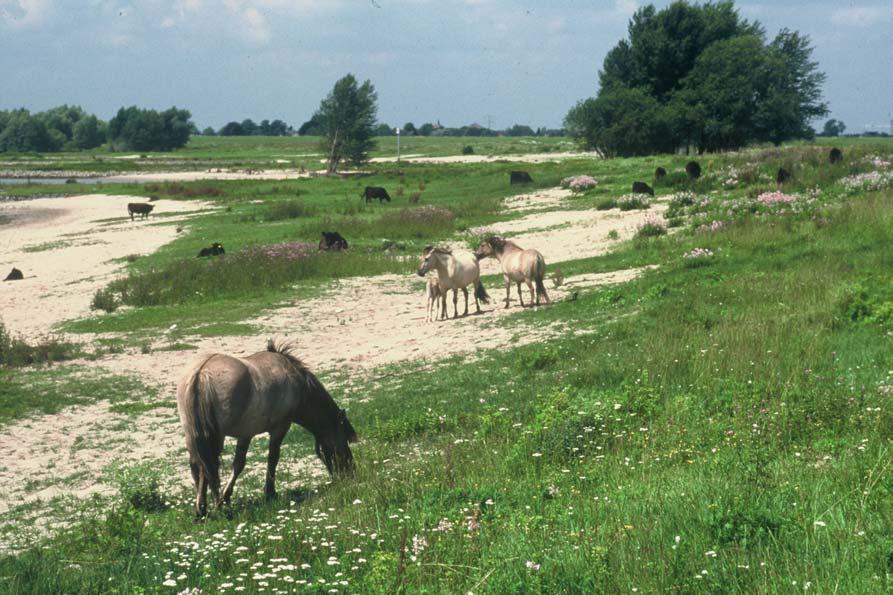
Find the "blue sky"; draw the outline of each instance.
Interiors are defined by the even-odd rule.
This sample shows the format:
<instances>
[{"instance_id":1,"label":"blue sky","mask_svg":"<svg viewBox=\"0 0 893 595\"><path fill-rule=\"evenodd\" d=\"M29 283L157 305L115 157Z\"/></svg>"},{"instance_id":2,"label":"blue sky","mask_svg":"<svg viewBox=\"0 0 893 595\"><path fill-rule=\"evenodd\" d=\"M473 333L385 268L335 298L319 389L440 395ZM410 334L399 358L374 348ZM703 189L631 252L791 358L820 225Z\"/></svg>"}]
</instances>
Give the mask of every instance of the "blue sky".
<instances>
[{"instance_id":1,"label":"blue sky","mask_svg":"<svg viewBox=\"0 0 893 595\"><path fill-rule=\"evenodd\" d=\"M607 51L626 34L627 19L642 2L631 0L523 2L497 0L0 0L0 110L24 106L36 112L62 103L77 104L107 120L122 105L163 108L173 105L190 109L197 125L219 127L229 120L279 118L297 127L310 117L336 80L348 72L372 81L379 93L379 119L393 125L439 120L446 126L476 122L502 129L515 123L556 127L576 101L597 93L597 72ZM829 77L824 91L833 117L843 120L853 132L869 124L889 126L893 109L893 6L889 0L864 3L844 0L737 2L742 17L762 21L770 38L783 26L811 35L820 67Z\"/></svg>"}]
</instances>

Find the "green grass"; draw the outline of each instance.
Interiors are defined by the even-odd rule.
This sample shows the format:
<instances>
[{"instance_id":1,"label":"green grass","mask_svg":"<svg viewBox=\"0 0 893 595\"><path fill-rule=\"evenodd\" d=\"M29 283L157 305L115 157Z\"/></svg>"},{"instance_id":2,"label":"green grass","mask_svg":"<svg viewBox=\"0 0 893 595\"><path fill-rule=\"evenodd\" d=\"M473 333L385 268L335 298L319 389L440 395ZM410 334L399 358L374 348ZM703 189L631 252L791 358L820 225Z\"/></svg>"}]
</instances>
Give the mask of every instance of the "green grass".
<instances>
[{"instance_id":1,"label":"green grass","mask_svg":"<svg viewBox=\"0 0 893 595\"><path fill-rule=\"evenodd\" d=\"M12 369L0 367L0 426L34 414L53 414L66 407L89 404L101 401L109 401L124 408L130 404L143 404L157 398L157 391L127 376L110 374L86 368L68 366L42 369Z\"/></svg>"}]
</instances>

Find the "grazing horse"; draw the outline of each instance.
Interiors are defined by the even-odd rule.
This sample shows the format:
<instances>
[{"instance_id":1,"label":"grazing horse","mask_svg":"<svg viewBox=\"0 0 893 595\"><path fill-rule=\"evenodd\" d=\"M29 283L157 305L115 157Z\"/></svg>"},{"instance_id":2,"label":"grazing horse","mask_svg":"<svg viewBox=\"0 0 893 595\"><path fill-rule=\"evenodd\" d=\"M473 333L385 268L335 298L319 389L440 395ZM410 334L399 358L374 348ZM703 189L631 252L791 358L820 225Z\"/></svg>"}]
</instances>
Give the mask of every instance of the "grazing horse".
<instances>
[{"instance_id":1,"label":"grazing horse","mask_svg":"<svg viewBox=\"0 0 893 595\"><path fill-rule=\"evenodd\" d=\"M468 315L468 292L467 287L470 283L475 285L474 293L476 312L481 313L479 302L489 303L489 297L480 281L480 270L478 260L472 252L462 251L454 255L451 250L429 246L424 249L417 274L423 277L431 270L436 270L438 275L438 283L444 296L442 304L442 319L447 317L446 295L449 290L453 289L454 318L458 317L458 290L461 289L465 297L465 310L463 315Z\"/></svg>"},{"instance_id":2,"label":"grazing horse","mask_svg":"<svg viewBox=\"0 0 893 595\"><path fill-rule=\"evenodd\" d=\"M496 257L503 269L506 291L505 307L509 308L511 283L516 282L520 305L524 306L521 288L521 283L525 282L531 293L531 302L539 306L541 297L550 303L543 281L545 273L545 259L539 251L532 249L523 249L512 241L504 239L498 236L493 236L482 242L475 254L476 258L481 259L492 256ZM534 293L534 283L537 289Z\"/></svg>"},{"instance_id":3,"label":"grazing horse","mask_svg":"<svg viewBox=\"0 0 893 595\"><path fill-rule=\"evenodd\" d=\"M352 472L354 465L349 443L357 441L357 436L346 415L319 381L293 353L290 345L275 345L271 340L266 350L244 358L237 358L222 354L212 354L191 367L180 379L177 391L177 403L196 490L195 510L198 517L206 513L206 493L209 486L218 507L229 502L237 478L244 469L247 452L252 436L269 431L269 447L265 491L267 498L275 497L275 473L280 454L280 446L292 423L297 423L314 435L316 442L315 451L332 475ZM221 496L220 489L220 456L226 436L238 438L231 475Z\"/></svg>"},{"instance_id":4,"label":"grazing horse","mask_svg":"<svg viewBox=\"0 0 893 595\"><path fill-rule=\"evenodd\" d=\"M426 322L431 322L440 318L439 313L442 308L441 303L445 309L446 291L442 291L437 277L432 276L427 278L426 283L426 295L427 301Z\"/></svg>"}]
</instances>

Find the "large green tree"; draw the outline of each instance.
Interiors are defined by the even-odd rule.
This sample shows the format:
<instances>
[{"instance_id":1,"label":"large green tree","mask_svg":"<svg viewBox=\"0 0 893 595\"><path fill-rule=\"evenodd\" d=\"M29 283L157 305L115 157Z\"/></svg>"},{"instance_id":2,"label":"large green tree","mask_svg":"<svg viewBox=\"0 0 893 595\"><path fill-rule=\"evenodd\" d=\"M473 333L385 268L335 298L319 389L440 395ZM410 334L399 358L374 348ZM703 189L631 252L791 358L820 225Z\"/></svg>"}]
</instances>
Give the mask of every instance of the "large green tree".
<instances>
[{"instance_id":1,"label":"large green tree","mask_svg":"<svg viewBox=\"0 0 893 595\"><path fill-rule=\"evenodd\" d=\"M606 56L599 74L600 91L596 97L576 104L564 121L569 132L588 148L596 148L608 155L638 155L694 146L700 151L734 149L753 141L779 143L787 139L808 137L812 132L808 122L828 112L826 104L821 101L821 87L825 77L811 58L811 49L808 38L785 29L768 45L761 24L741 19L732 1L698 4L678 0L659 12L652 4L639 9L629 21L629 38L620 41Z\"/></svg>"},{"instance_id":2,"label":"large green tree","mask_svg":"<svg viewBox=\"0 0 893 595\"><path fill-rule=\"evenodd\" d=\"M173 107L160 113L154 110L137 108L135 105L128 108L120 108L117 114L108 122L107 135L110 144L115 148L127 150L150 151L148 150L167 151L186 146L193 126L190 120L191 116L189 111Z\"/></svg>"},{"instance_id":3,"label":"large green tree","mask_svg":"<svg viewBox=\"0 0 893 595\"><path fill-rule=\"evenodd\" d=\"M347 161L353 165L360 165L368 161L368 154L375 146L374 136L377 110L377 95L371 82L367 80L360 85L351 73L336 82L333 89L326 98L322 100L319 108L313 118L317 120L322 136L321 147L327 157L327 172L334 173L341 161Z\"/></svg>"}]
</instances>

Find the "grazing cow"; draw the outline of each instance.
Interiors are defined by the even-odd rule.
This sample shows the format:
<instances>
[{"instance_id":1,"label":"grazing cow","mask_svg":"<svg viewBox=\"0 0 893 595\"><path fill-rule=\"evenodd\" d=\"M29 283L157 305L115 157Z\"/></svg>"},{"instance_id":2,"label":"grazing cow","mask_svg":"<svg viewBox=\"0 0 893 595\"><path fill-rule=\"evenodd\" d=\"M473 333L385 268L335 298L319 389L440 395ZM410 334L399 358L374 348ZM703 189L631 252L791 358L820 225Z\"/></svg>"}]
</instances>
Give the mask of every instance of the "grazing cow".
<instances>
[{"instance_id":1,"label":"grazing cow","mask_svg":"<svg viewBox=\"0 0 893 595\"><path fill-rule=\"evenodd\" d=\"M14 267L13 267L11 271L4 280L5 281L22 280L24 277L22 271Z\"/></svg>"},{"instance_id":2,"label":"grazing cow","mask_svg":"<svg viewBox=\"0 0 893 595\"><path fill-rule=\"evenodd\" d=\"M661 179L663 178L667 175L667 171L662 167L657 167L654 174L655 179Z\"/></svg>"},{"instance_id":3,"label":"grazing cow","mask_svg":"<svg viewBox=\"0 0 893 595\"><path fill-rule=\"evenodd\" d=\"M779 168L776 178L776 182L778 186L780 186L789 181L792 177L791 172L783 168Z\"/></svg>"},{"instance_id":4,"label":"grazing cow","mask_svg":"<svg viewBox=\"0 0 893 595\"><path fill-rule=\"evenodd\" d=\"M378 199L380 203L385 201L390 202L391 198L385 188L379 187L366 186L364 191L361 197L363 197L367 203L374 199Z\"/></svg>"},{"instance_id":5,"label":"grazing cow","mask_svg":"<svg viewBox=\"0 0 893 595\"><path fill-rule=\"evenodd\" d=\"M510 185L519 184L532 183L533 181L531 177L528 172L524 171L510 171Z\"/></svg>"},{"instance_id":6,"label":"grazing cow","mask_svg":"<svg viewBox=\"0 0 893 595\"><path fill-rule=\"evenodd\" d=\"M330 250L339 251L348 249L348 242L337 232L322 232L322 238L319 243L319 250Z\"/></svg>"},{"instance_id":7,"label":"grazing cow","mask_svg":"<svg viewBox=\"0 0 893 595\"><path fill-rule=\"evenodd\" d=\"M835 164L841 162L843 159L842 151L835 147L830 150L829 159L831 164Z\"/></svg>"},{"instance_id":8,"label":"grazing cow","mask_svg":"<svg viewBox=\"0 0 893 595\"><path fill-rule=\"evenodd\" d=\"M202 248L199 253L197 257L204 257L213 256L224 255L225 253L224 247L219 243L215 242L209 247Z\"/></svg>"},{"instance_id":9,"label":"grazing cow","mask_svg":"<svg viewBox=\"0 0 893 595\"><path fill-rule=\"evenodd\" d=\"M140 214L142 218L148 218L149 213L151 213L155 206L147 203L128 203L127 208L128 208L128 212L132 220L134 220L134 214Z\"/></svg>"},{"instance_id":10,"label":"grazing cow","mask_svg":"<svg viewBox=\"0 0 893 595\"><path fill-rule=\"evenodd\" d=\"M701 175L701 168L699 164L695 161L691 161L686 164L685 168L686 172L691 180L697 180Z\"/></svg>"},{"instance_id":11,"label":"grazing cow","mask_svg":"<svg viewBox=\"0 0 893 595\"><path fill-rule=\"evenodd\" d=\"M653 196L654 192L652 188L646 183L639 181L634 181L632 187L632 192L638 194L647 194Z\"/></svg>"}]
</instances>

